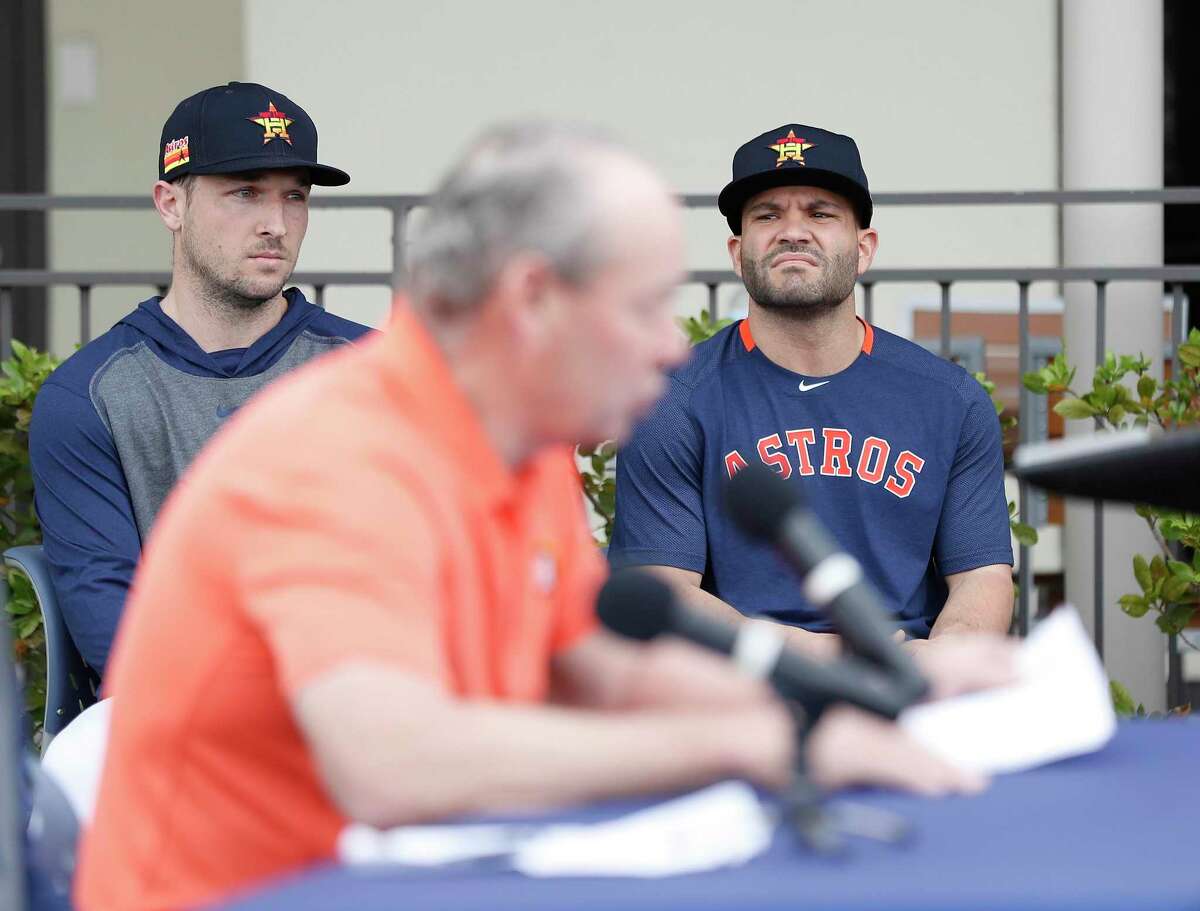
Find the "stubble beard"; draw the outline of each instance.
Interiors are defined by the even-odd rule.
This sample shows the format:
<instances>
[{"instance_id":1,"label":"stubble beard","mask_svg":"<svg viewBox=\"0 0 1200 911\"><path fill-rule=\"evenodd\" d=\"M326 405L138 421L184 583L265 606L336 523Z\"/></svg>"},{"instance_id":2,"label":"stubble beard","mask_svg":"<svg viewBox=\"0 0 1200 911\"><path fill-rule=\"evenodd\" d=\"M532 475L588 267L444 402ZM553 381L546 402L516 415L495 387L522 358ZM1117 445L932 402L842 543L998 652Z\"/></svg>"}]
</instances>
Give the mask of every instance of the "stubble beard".
<instances>
[{"instance_id":1,"label":"stubble beard","mask_svg":"<svg viewBox=\"0 0 1200 911\"><path fill-rule=\"evenodd\" d=\"M238 313L248 313L259 309L279 295L291 275L284 276L277 284L255 286L252 279L240 276L228 277L223 275L208 261L199 245L194 242L192 232L183 231L181 235L181 248L185 264L196 280L203 298L215 307Z\"/></svg>"},{"instance_id":2,"label":"stubble beard","mask_svg":"<svg viewBox=\"0 0 1200 911\"><path fill-rule=\"evenodd\" d=\"M853 251L826 256L804 245L790 245L774 249L758 260L750 259L743 248L741 257L742 279L751 299L758 305L781 315L802 319L812 319L831 312L852 295L857 278L857 254ZM813 257L821 266L819 274L807 279L796 273L785 273L773 282L771 272L771 264L775 258L789 253L800 253Z\"/></svg>"}]
</instances>

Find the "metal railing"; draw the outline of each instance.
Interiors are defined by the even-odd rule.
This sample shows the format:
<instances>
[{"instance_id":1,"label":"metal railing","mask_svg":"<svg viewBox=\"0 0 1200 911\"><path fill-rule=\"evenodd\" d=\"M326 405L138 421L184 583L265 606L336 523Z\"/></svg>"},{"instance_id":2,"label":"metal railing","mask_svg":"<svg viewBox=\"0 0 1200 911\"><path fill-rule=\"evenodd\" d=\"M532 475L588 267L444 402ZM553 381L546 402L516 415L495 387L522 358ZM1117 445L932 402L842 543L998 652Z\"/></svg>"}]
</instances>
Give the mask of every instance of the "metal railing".
<instances>
[{"instance_id":1,"label":"metal railing","mask_svg":"<svg viewBox=\"0 0 1200 911\"><path fill-rule=\"evenodd\" d=\"M951 349L952 288L956 283L985 282L1016 284L1020 375L1033 369L1029 323L1029 288L1034 282L1087 283L1094 285L1096 322L1095 359L1101 364L1106 350L1105 324L1108 285L1123 282L1162 282L1171 286L1170 350L1174 356L1184 336L1184 283L1200 283L1200 264L1186 266L917 268L873 269L861 277L865 319L872 321L875 288L880 284L912 283L935 284L940 288L939 354L949 358ZM873 196L875 206L1057 206L1087 204L1200 204L1200 187L1149 190L1070 190L1011 192L881 193ZM317 304L322 304L328 286L378 286L399 290L403 284L408 217L428 199L420 195L317 196L309 204L318 209L376 209L391 213L393 269L379 272L302 272L293 274L292 283L313 287ZM170 282L170 273L145 271L69 271L0 269L0 356L8 357L12 335L12 288L76 286L79 293L80 342L91 340L90 294L94 287L108 285L156 287L163 292ZM150 199L142 196L68 196L0 194L0 211L103 210L150 210ZM1104 520L1100 500L1094 504L1094 624L1096 648L1104 655L1104 598L1103 573ZM732 271L695 270L689 273L685 282L706 288L708 313L715 319L719 317L719 288L741 283ZM1030 547L1019 545L1017 629L1023 636L1029 628L1032 575ZM1021 385L1019 393L1019 439L1023 444L1033 440L1032 394ZM685 194L679 198L687 208L717 208L715 195ZM1025 482L1019 484L1020 520L1030 522L1030 492ZM1168 692L1179 690L1177 650L1171 642L1172 674Z\"/></svg>"}]
</instances>

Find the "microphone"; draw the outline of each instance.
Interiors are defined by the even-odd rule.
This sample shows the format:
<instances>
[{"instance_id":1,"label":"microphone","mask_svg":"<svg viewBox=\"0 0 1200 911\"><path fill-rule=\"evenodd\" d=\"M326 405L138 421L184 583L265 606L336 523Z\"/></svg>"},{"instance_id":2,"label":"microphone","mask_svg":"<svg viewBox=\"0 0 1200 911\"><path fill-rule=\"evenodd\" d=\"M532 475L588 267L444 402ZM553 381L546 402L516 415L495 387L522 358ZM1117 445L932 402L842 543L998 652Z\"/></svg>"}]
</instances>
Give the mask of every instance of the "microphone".
<instances>
[{"instance_id":1,"label":"microphone","mask_svg":"<svg viewBox=\"0 0 1200 911\"><path fill-rule=\"evenodd\" d=\"M787 649L783 635L768 622L752 622L736 625L723 623L680 605L670 586L643 570L628 569L615 571L599 593L597 605L598 618L608 630L626 638L645 642L665 633L675 635L731 658L741 670L767 680L782 697L799 703L813 720L832 702L847 702L892 720L915 699L908 688L897 687L891 676L861 659L850 657L831 662L820 662Z\"/></svg>"},{"instance_id":2,"label":"microphone","mask_svg":"<svg viewBox=\"0 0 1200 911\"><path fill-rule=\"evenodd\" d=\"M908 705L924 696L929 687L912 660L893 639L893 627L881 605L881 597L866 580L856 559L840 549L814 513L807 508L796 486L786 483L766 466L751 465L738 471L726 486L725 504L736 525L751 537L771 544L802 575L804 595L811 604L827 613L840 634L853 651L890 672L893 686L903 693Z\"/></svg>"}]
</instances>

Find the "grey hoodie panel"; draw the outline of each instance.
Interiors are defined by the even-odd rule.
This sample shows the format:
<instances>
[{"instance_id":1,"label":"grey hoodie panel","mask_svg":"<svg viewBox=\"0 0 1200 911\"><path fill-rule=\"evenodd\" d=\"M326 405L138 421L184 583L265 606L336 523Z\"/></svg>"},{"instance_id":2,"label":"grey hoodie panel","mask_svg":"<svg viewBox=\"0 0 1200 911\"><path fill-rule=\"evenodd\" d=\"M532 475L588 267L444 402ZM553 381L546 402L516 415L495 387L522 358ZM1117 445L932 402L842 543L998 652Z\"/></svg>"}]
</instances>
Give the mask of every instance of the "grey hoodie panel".
<instances>
[{"instance_id":1,"label":"grey hoodie panel","mask_svg":"<svg viewBox=\"0 0 1200 911\"><path fill-rule=\"evenodd\" d=\"M241 377L200 377L178 370L158 358L144 342L118 352L94 375L90 388L91 401L114 439L131 497L135 520L143 543L166 496L206 442L238 407L264 386L308 360L348 342L345 338L322 336L304 330L273 366L259 374Z\"/></svg>"}]
</instances>

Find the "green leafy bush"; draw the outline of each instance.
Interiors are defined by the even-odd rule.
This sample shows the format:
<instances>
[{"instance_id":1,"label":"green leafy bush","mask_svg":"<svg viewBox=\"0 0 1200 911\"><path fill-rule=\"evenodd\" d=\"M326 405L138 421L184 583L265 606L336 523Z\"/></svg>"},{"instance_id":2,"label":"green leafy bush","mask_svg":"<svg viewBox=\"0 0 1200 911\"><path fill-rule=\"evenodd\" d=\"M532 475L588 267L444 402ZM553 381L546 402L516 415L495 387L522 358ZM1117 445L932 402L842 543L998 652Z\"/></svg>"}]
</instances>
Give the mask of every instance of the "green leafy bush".
<instances>
[{"instance_id":1,"label":"green leafy bush","mask_svg":"<svg viewBox=\"0 0 1200 911\"><path fill-rule=\"evenodd\" d=\"M733 322L733 318L722 318L714 321L706 311L697 316L680 319L679 324L693 346L710 338Z\"/></svg>"},{"instance_id":2,"label":"green leafy bush","mask_svg":"<svg viewBox=\"0 0 1200 911\"><path fill-rule=\"evenodd\" d=\"M1023 377L1024 386L1036 394L1058 394L1063 396L1053 409L1067 420L1092 420L1098 428L1113 430L1153 425L1165 431L1200 425L1200 331L1193 329L1179 349L1171 381L1160 381L1149 374L1150 362L1143 356L1116 355L1109 351L1095 372L1091 389L1081 393L1072 388L1076 372L1062 352L1048 365ZM1155 507L1136 506L1136 513L1145 520L1160 551L1148 558L1140 554L1133 557L1133 573L1140 592L1122 595L1118 602L1123 612L1132 617L1152 616L1158 628L1166 635L1178 636L1189 624L1200 602L1200 516ZM1115 709L1123 716L1145 716L1146 712L1117 681L1111 681ZM1169 708L1171 714L1188 714L1190 705ZM1179 637L1187 646L1194 647L1186 637Z\"/></svg>"},{"instance_id":3,"label":"green leafy bush","mask_svg":"<svg viewBox=\"0 0 1200 911\"><path fill-rule=\"evenodd\" d=\"M50 355L30 348L15 340L12 344L12 356L0 363L0 551L15 546L41 543L41 531L33 506L33 484L28 451L28 434L34 399L42 384L59 362ZM9 569L6 573L9 590L8 611L12 631L14 656L26 680L26 708L39 725L44 711L46 674L45 641L41 618L29 580L19 572Z\"/></svg>"},{"instance_id":4,"label":"green leafy bush","mask_svg":"<svg viewBox=\"0 0 1200 911\"><path fill-rule=\"evenodd\" d=\"M1200 424L1200 330L1193 329L1179 350L1172 380L1160 381L1149 374L1150 362L1145 358L1107 353L1103 363L1096 368L1091 389L1081 393L1072 388L1076 371L1061 352L1043 369L1025 375L1022 382L1035 394L1062 394L1054 410L1067 420L1091 420L1100 428L1114 430L1153 425L1167 431ZM1157 627L1167 635L1177 635L1186 628L1200 602L1200 516L1155 507L1137 506L1135 512L1147 522L1160 551L1150 557L1135 555L1132 569L1140 591L1120 596L1121 609L1131 617L1153 616Z\"/></svg>"},{"instance_id":5,"label":"green leafy bush","mask_svg":"<svg viewBox=\"0 0 1200 911\"><path fill-rule=\"evenodd\" d=\"M972 375L983 387L991 400L996 413L1000 421L1002 434L1007 434L1014 430L1019 422L1015 416L1003 417L1004 406L995 395L995 383L989 380L984 372L977 372ZM1036 529L1025 523L1020 522L1017 516L1017 503L1011 500L1007 503L1010 527L1019 544L1031 547L1037 543L1038 537Z\"/></svg>"},{"instance_id":6,"label":"green leafy bush","mask_svg":"<svg viewBox=\"0 0 1200 911\"><path fill-rule=\"evenodd\" d=\"M578 447L578 455L586 461L586 465L580 472L584 493L594 512L601 521L601 526L593 532L602 546L607 546L611 538L615 513L615 465L616 447L613 442L608 441L595 447Z\"/></svg>"}]
</instances>

